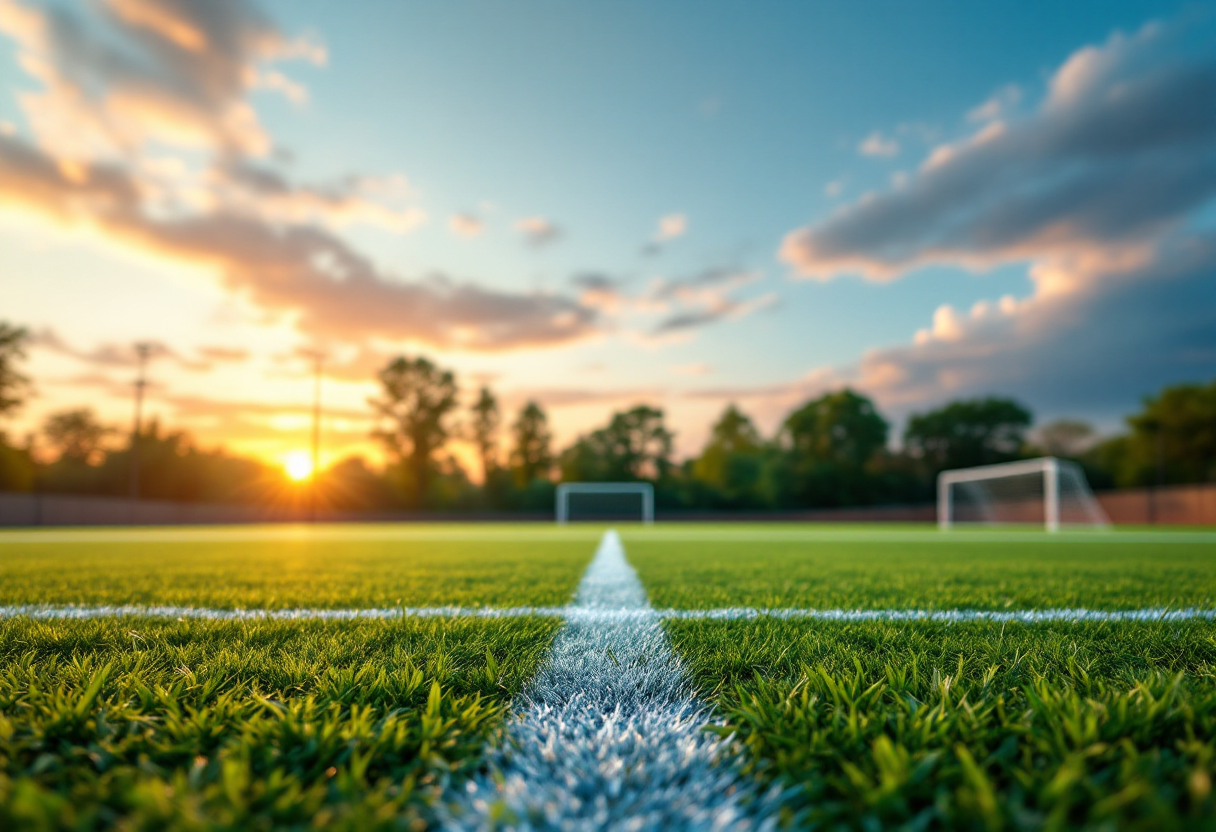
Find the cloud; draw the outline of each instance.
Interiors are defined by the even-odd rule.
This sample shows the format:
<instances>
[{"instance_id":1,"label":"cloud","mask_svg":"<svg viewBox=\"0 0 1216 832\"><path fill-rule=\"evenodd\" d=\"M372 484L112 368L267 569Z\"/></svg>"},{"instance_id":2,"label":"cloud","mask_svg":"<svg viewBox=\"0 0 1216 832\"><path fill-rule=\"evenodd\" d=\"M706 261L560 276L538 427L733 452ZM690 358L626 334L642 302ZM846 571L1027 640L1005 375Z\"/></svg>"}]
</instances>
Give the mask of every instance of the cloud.
<instances>
[{"instance_id":1,"label":"cloud","mask_svg":"<svg viewBox=\"0 0 1216 832\"><path fill-rule=\"evenodd\" d=\"M660 283L651 291L650 298L656 302L678 301L681 308L661 320L650 332L651 336L660 337L688 331L725 319L738 319L776 303L776 294L770 293L743 301L730 295L735 289L761 280L763 276L761 272L721 268L705 270L688 278Z\"/></svg>"},{"instance_id":2,"label":"cloud","mask_svg":"<svg viewBox=\"0 0 1216 832\"><path fill-rule=\"evenodd\" d=\"M185 419L214 418L294 416L311 419L313 408L312 402L307 400L294 404L273 402L227 400L185 395L166 395L159 398L158 402L171 406L179 417ZM362 421L370 421L375 418L370 409L344 408L326 405L323 415L328 419L340 419Z\"/></svg>"},{"instance_id":3,"label":"cloud","mask_svg":"<svg viewBox=\"0 0 1216 832\"><path fill-rule=\"evenodd\" d=\"M1122 270L1097 265L1088 271L1076 266L1061 275L1057 267L1039 266L1033 273L1037 292L1021 301L1008 296L994 303L982 302L963 312L944 305L935 312L932 326L921 331L911 344L870 351L857 366L840 374L897 412L930 400L999 393L1023 398L1041 412L1113 419L1140 397L1172 382L1216 376L1216 233L1164 244L1151 261ZM1066 292L1044 288L1063 281L1070 287Z\"/></svg>"},{"instance_id":4,"label":"cloud","mask_svg":"<svg viewBox=\"0 0 1216 832\"><path fill-rule=\"evenodd\" d=\"M100 368L125 369L138 367L139 360L134 343L125 344L105 343L90 349L81 349L68 344L54 329L44 328L33 333L30 339L31 346L49 351ZM240 362L248 359L247 350L212 346L203 346L195 350L197 357L190 357L161 341L144 342L149 349L148 356L150 361L168 361L184 369L199 372L212 371L218 364Z\"/></svg>"},{"instance_id":5,"label":"cloud","mask_svg":"<svg viewBox=\"0 0 1216 832\"><path fill-rule=\"evenodd\" d=\"M450 231L460 237L471 238L480 235L484 229L484 222L478 217L470 213L457 213L449 217L448 224Z\"/></svg>"},{"instance_id":6,"label":"cloud","mask_svg":"<svg viewBox=\"0 0 1216 832\"><path fill-rule=\"evenodd\" d=\"M425 219L420 210L401 203L411 197L405 178L350 175L325 186L297 184L267 161L272 145L248 99L270 62L298 58L324 64L325 50L309 41L287 38L250 3L227 0L191 4L161 0L103 0L96 5L43 8L0 0L0 29L17 41L21 66L42 88L19 97L34 139L0 134L0 207L123 247L204 268L231 291L272 315L287 317L312 337L359 343L371 338L477 350L499 350L565 342L595 331L595 313L570 298L548 294L500 292L438 274L408 281L374 264L333 232L354 222L403 233ZM532 227L536 237L550 239L558 232Z\"/></svg>"},{"instance_id":7,"label":"cloud","mask_svg":"<svg viewBox=\"0 0 1216 832\"><path fill-rule=\"evenodd\" d=\"M623 292L627 279L614 277L598 272L582 272L571 277L571 284L578 290L580 303L586 307L614 313L632 302Z\"/></svg>"},{"instance_id":8,"label":"cloud","mask_svg":"<svg viewBox=\"0 0 1216 832\"><path fill-rule=\"evenodd\" d=\"M996 91L992 96L968 112L967 120L973 122L988 122L1007 115L1022 99L1022 90L1017 84L1009 84Z\"/></svg>"},{"instance_id":9,"label":"cloud","mask_svg":"<svg viewBox=\"0 0 1216 832\"><path fill-rule=\"evenodd\" d=\"M211 269L227 287L267 311L294 316L301 329L321 337L357 342L375 337L478 350L497 350L562 342L587 335L594 329L594 313L571 299L545 293L506 293L436 275L424 280L406 281L387 274L325 229L296 225L282 226L228 210L176 217L150 216L144 209L138 185L122 169L106 164L65 170L49 157L18 139L0 136L0 177L7 185L0 195L0 206L46 218L70 229L90 228L123 245Z\"/></svg>"},{"instance_id":10,"label":"cloud","mask_svg":"<svg viewBox=\"0 0 1216 832\"><path fill-rule=\"evenodd\" d=\"M689 364L673 366L671 369L675 374L686 376L703 376L710 375L713 371L711 366L703 362L698 362Z\"/></svg>"},{"instance_id":11,"label":"cloud","mask_svg":"<svg viewBox=\"0 0 1216 832\"><path fill-rule=\"evenodd\" d=\"M538 248L554 243L564 235L563 230L550 221L540 216L533 216L520 219L515 222L515 229L520 232L531 246Z\"/></svg>"},{"instance_id":12,"label":"cloud","mask_svg":"<svg viewBox=\"0 0 1216 832\"><path fill-rule=\"evenodd\" d=\"M1216 376L1216 233L1205 213L1216 197L1216 108L1195 106L1216 99L1216 57L1210 50L1211 20L1203 27L1150 25L1131 36L1113 35L1106 43L1078 50L1057 70L1037 111L1018 122L1005 122L991 107L981 115L990 121L969 137L937 148L901 188L861 199L820 224L795 231L786 238L781 255L805 276L827 279L848 271L879 280L895 279L922 265L941 264L980 268L1027 260L1033 291L1026 297L981 301L966 311L942 304L910 343L872 350L853 366L819 368L803 380L750 391L757 401L772 404L847 383L873 395L885 410L898 416L944 399L999 393L1023 399L1044 416L1077 415L1112 423L1140 397L1172 382Z\"/></svg>"},{"instance_id":13,"label":"cloud","mask_svg":"<svg viewBox=\"0 0 1216 832\"><path fill-rule=\"evenodd\" d=\"M287 177L269 167L246 161L236 161L217 166L206 172L206 181L198 184L211 200L224 206L225 210L253 215L269 222L295 224L323 223L336 229L355 224L374 226L396 233L406 233L426 221L426 213L414 206L390 207L378 198L384 195L395 194L398 199L409 195L408 183L400 176L384 178L351 176L342 181L323 186L302 185L290 182Z\"/></svg>"},{"instance_id":14,"label":"cloud","mask_svg":"<svg viewBox=\"0 0 1216 832\"><path fill-rule=\"evenodd\" d=\"M733 268L715 267L678 279L655 278L644 290L630 294L625 290L631 279L597 272L586 272L573 275L570 283L580 291L579 301L584 307L593 308L613 316L646 316L662 314L660 321L629 331L627 336L650 347L672 340L686 340L691 331L720 320L740 318L776 303L774 292L748 299L735 298L732 294L740 288L761 280L763 272Z\"/></svg>"},{"instance_id":15,"label":"cloud","mask_svg":"<svg viewBox=\"0 0 1216 832\"><path fill-rule=\"evenodd\" d=\"M274 356L276 363L285 368L278 374L291 378L310 378L314 375L316 358L320 356L323 379L357 383L373 382L379 373L400 351L374 347L361 343L355 347L322 347L318 349L298 347L287 353Z\"/></svg>"},{"instance_id":16,"label":"cloud","mask_svg":"<svg viewBox=\"0 0 1216 832\"><path fill-rule=\"evenodd\" d=\"M662 252L667 243L687 233L688 223L687 216L682 213L674 213L660 218L655 233L642 249L643 255L656 255Z\"/></svg>"},{"instance_id":17,"label":"cloud","mask_svg":"<svg viewBox=\"0 0 1216 832\"><path fill-rule=\"evenodd\" d=\"M655 241L668 241L684 235L687 231L688 223L686 215L679 212L662 217L659 222L655 237Z\"/></svg>"},{"instance_id":18,"label":"cloud","mask_svg":"<svg viewBox=\"0 0 1216 832\"><path fill-rule=\"evenodd\" d=\"M880 131L875 131L860 142L857 149L861 155L873 157L892 157L899 154L901 147L895 139L883 136Z\"/></svg>"},{"instance_id":19,"label":"cloud","mask_svg":"<svg viewBox=\"0 0 1216 832\"><path fill-rule=\"evenodd\" d=\"M631 404L645 402L657 402L663 399L664 391L658 388L586 389L562 387L563 388L523 388L503 391L502 398L505 410L514 410L529 401L535 401L548 409L557 409L590 405L619 404Z\"/></svg>"},{"instance_id":20,"label":"cloud","mask_svg":"<svg viewBox=\"0 0 1216 832\"><path fill-rule=\"evenodd\" d=\"M650 295L654 300L667 301L675 299L694 304L709 305L719 300L728 292L736 288L761 280L764 275L759 271L722 267L716 267L703 270L688 277L672 280L660 280L651 290Z\"/></svg>"},{"instance_id":21,"label":"cloud","mask_svg":"<svg viewBox=\"0 0 1216 832\"><path fill-rule=\"evenodd\" d=\"M827 183L824 188L824 195L830 198L835 198L842 195L845 183L843 179L837 179Z\"/></svg>"},{"instance_id":22,"label":"cloud","mask_svg":"<svg viewBox=\"0 0 1216 832\"><path fill-rule=\"evenodd\" d=\"M197 349L198 354L205 360L216 363L243 363L251 357L248 350L241 348L235 348L216 346L202 346Z\"/></svg>"},{"instance_id":23,"label":"cloud","mask_svg":"<svg viewBox=\"0 0 1216 832\"><path fill-rule=\"evenodd\" d=\"M1035 113L1019 122L992 121L962 140L937 147L903 187L858 201L818 224L793 231L785 239L780 255L802 276L826 279L847 271L886 281L918 266L940 262L980 269L1010 260L1142 256L1144 246L1216 196L1216 108L1196 104L1216 100L1216 53L1187 47L1181 31L1152 24L1131 37L1115 34L1104 45L1078 50L1053 75L1046 98Z\"/></svg>"},{"instance_id":24,"label":"cloud","mask_svg":"<svg viewBox=\"0 0 1216 832\"><path fill-rule=\"evenodd\" d=\"M773 305L777 300L775 293L769 293L759 297L743 301L719 296L710 301L701 309L676 313L660 321L650 333L656 337L697 328L725 319L738 319Z\"/></svg>"},{"instance_id":25,"label":"cloud","mask_svg":"<svg viewBox=\"0 0 1216 832\"><path fill-rule=\"evenodd\" d=\"M246 97L256 87L277 89L296 99L303 95L303 87L279 73L266 70L267 63L298 58L324 64L324 48L310 42L290 39L270 23L253 4L234 0L211 0L205 3L159 2L152 0L109 0L88 8L92 14L80 14L81 8L38 8L7 0L0 0L0 29L18 42L22 67L43 85L41 90L22 94L21 103L41 144L62 155L84 159L99 154L129 156L148 143L158 141L244 155L266 155L272 143Z\"/></svg>"}]
</instances>

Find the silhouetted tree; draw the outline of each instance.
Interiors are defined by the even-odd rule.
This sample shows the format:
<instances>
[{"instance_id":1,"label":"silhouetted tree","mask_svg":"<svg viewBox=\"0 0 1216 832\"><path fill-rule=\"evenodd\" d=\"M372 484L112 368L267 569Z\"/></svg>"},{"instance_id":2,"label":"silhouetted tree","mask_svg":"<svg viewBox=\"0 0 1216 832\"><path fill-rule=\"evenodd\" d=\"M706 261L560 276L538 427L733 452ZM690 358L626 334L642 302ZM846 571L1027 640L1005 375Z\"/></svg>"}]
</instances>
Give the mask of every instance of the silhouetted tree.
<instances>
[{"instance_id":1,"label":"silhouetted tree","mask_svg":"<svg viewBox=\"0 0 1216 832\"><path fill-rule=\"evenodd\" d=\"M142 430L139 437L141 472L141 496L148 499L187 502L235 502L258 505L290 502L301 494L296 490L287 490L282 471L252 459L230 455L221 449L201 450L186 432L179 430L164 430L154 418ZM126 495L130 452L129 447L106 454L97 477L106 494Z\"/></svg>"},{"instance_id":2,"label":"silhouetted tree","mask_svg":"<svg viewBox=\"0 0 1216 832\"><path fill-rule=\"evenodd\" d=\"M1155 397L1146 398L1141 411L1126 419L1131 430L1128 435L1112 439L1097 446L1089 457L1098 465L1109 470L1118 486L1152 485L1160 479L1167 483L1187 483L1216 481L1216 379L1207 384L1185 384L1168 387Z\"/></svg>"},{"instance_id":3,"label":"silhouetted tree","mask_svg":"<svg viewBox=\"0 0 1216 832\"><path fill-rule=\"evenodd\" d=\"M482 386L478 398L471 407L472 419L470 425L470 438L477 450L482 467L483 483L488 485L498 464L498 432L501 416L497 401L488 387Z\"/></svg>"},{"instance_id":4,"label":"silhouetted tree","mask_svg":"<svg viewBox=\"0 0 1216 832\"><path fill-rule=\"evenodd\" d=\"M663 410L640 405L627 411L614 414L607 426L580 438L561 455L562 478L567 481L608 481L661 480L671 472L671 457L674 434L665 427Z\"/></svg>"},{"instance_id":5,"label":"silhouetted tree","mask_svg":"<svg viewBox=\"0 0 1216 832\"><path fill-rule=\"evenodd\" d=\"M5 417L20 408L24 401L24 397L29 385L29 380L16 369L17 362L25 357L24 347L29 334L24 328L15 326L5 322L0 322L0 417Z\"/></svg>"},{"instance_id":6,"label":"silhouetted tree","mask_svg":"<svg viewBox=\"0 0 1216 832\"><path fill-rule=\"evenodd\" d=\"M847 388L810 401L788 415L781 428L793 455L802 460L861 468L886 446L889 425L877 411L871 400Z\"/></svg>"},{"instance_id":7,"label":"silhouetted tree","mask_svg":"<svg viewBox=\"0 0 1216 832\"><path fill-rule=\"evenodd\" d=\"M553 464L553 458L551 450L551 436L546 415L536 402L529 401L521 411L518 418L512 427L512 439L513 443L510 457L512 472L516 485L521 488L526 488L534 479L547 477Z\"/></svg>"},{"instance_id":8,"label":"silhouetted tree","mask_svg":"<svg viewBox=\"0 0 1216 832\"><path fill-rule=\"evenodd\" d=\"M692 466L692 475L712 488L725 507L741 507L758 502L757 488L764 462L764 449L760 435L751 419L734 405L729 404L713 427L710 438L699 457Z\"/></svg>"},{"instance_id":9,"label":"silhouetted tree","mask_svg":"<svg viewBox=\"0 0 1216 832\"><path fill-rule=\"evenodd\" d=\"M867 467L885 448L889 427L870 399L847 388L815 398L789 414L783 422L779 435L779 443L785 451L784 458L771 472L769 490L775 492L780 503L800 507L830 507L870 503L879 500L878 481Z\"/></svg>"},{"instance_id":10,"label":"silhouetted tree","mask_svg":"<svg viewBox=\"0 0 1216 832\"><path fill-rule=\"evenodd\" d=\"M102 444L106 437L113 433L113 429L102 425L91 408L80 408L52 414L44 421L43 434L60 461L82 464L92 464L97 462L102 448Z\"/></svg>"},{"instance_id":11,"label":"silhouetted tree","mask_svg":"<svg viewBox=\"0 0 1216 832\"><path fill-rule=\"evenodd\" d=\"M451 412L456 408L458 388L453 373L439 368L422 356L414 359L400 357L391 361L378 375L382 388L381 396L369 400L378 418L388 425L372 434L383 442L389 455L398 465L403 475L403 484L408 502L414 506L420 506L426 501L435 466L434 454L447 442L451 432L448 422Z\"/></svg>"},{"instance_id":12,"label":"silhouetted tree","mask_svg":"<svg viewBox=\"0 0 1216 832\"><path fill-rule=\"evenodd\" d=\"M1031 412L1013 399L990 397L971 400L957 401L931 412L911 416L904 434L904 444L907 452L923 462L931 475L944 470L1004 462L1019 458L1032 420Z\"/></svg>"}]
</instances>

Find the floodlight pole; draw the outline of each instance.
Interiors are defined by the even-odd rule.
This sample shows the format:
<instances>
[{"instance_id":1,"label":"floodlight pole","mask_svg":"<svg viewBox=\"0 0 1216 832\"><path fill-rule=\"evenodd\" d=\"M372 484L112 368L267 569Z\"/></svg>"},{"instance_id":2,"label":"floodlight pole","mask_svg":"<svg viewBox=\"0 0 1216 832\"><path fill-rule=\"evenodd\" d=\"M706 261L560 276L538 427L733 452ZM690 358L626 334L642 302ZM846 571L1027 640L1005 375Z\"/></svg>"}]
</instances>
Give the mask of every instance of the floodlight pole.
<instances>
[{"instance_id":1,"label":"floodlight pole","mask_svg":"<svg viewBox=\"0 0 1216 832\"><path fill-rule=\"evenodd\" d=\"M147 383L145 375L147 362L151 351L151 344L145 342L135 343L135 349L137 361L137 378L135 382L135 406L133 430L130 451L129 485L130 499L138 501L139 495L141 430L142 432L142 410L144 394Z\"/></svg>"},{"instance_id":2,"label":"floodlight pole","mask_svg":"<svg viewBox=\"0 0 1216 832\"><path fill-rule=\"evenodd\" d=\"M309 485L309 514L311 522L316 522L318 507L318 479L320 471L320 455L322 398L321 400L323 355L319 351L313 355L314 363L314 397L312 435L312 468Z\"/></svg>"}]
</instances>

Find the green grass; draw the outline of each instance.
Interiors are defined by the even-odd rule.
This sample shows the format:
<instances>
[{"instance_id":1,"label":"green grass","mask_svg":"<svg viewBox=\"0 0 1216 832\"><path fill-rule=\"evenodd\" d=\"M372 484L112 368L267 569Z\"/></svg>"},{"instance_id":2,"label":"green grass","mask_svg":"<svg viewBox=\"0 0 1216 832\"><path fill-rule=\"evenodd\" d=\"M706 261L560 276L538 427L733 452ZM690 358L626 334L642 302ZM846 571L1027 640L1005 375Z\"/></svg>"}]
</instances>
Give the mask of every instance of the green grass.
<instances>
[{"instance_id":1,"label":"green grass","mask_svg":"<svg viewBox=\"0 0 1216 832\"><path fill-rule=\"evenodd\" d=\"M538 618L359 621L178 621L133 618L86 621L0 620L0 829L411 829L426 824L438 795L479 767L486 744L497 742L506 709L543 657L559 622ZM1216 623L1021 624L752 621L669 620L666 626L694 681L737 740L749 776L788 786L787 822L809 829L1216 830ZM559 605L568 603L603 529L429 525L0 533L0 604L135 603L232 608ZM656 608L775 607L938 609L1216 607L1216 536L1146 534L1072 537L1000 532L941 535L922 529L737 525L623 527L626 549Z\"/></svg>"},{"instance_id":2,"label":"green grass","mask_svg":"<svg viewBox=\"0 0 1216 832\"><path fill-rule=\"evenodd\" d=\"M265 529L228 529L69 532L54 534L0 532L0 604L162 604L235 608L561 605L568 602L594 550L594 531L559 536L546 529L526 527L514 531L443 526L407 527L323 527L316 531L304 527L273 533Z\"/></svg>"},{"instance_id":3,"label":"green grass","mask_svg":"<svg viewBox=\"0 0 1216 832\"><path fill-rule=\"evenodd\" d=\"M420 829L439 791L475 770L486 743L494 740L510 700L534 671L559 623L551 619L325 622L185 622L129 618L41 623L23 619L0 621L0 829L49 829Z\"/></svg>"},{"instance_id":4,"label":"green grass","mask_svg":"<svg viewBox=\"0 0 1216 832\"><path fill-rule=\"evenodd\" d=\"M1216 627L1212 623L1067 625L916 624L757 621L669 621L666 626L701 690L718 706L723 733L735 733L750 775L790 788L786 820L801 828L843 830L899 829L1054 830L1199 830L1216 828L1216 742Z\"/></svg>"},{"instance_id":5,"label":"green grass","mask_svg":"<svg viewBox=\"0 0 1216 832\"><path fill-rule=\"evenodd\" d=\"M1020 609L1054 607L1125 609L1149 607L1216 607L1216 542L1117 541L1101 537L1058 542L1040 535L985 538L981 534L946 542L931 533L911 533L889 540L850 540L847 534L802 540L746 538L741 528L738 539L683 539L635 532L624 535L627 552L656 607L693 609L738 606L867 609Z\"/></svg>"}]
</instances>

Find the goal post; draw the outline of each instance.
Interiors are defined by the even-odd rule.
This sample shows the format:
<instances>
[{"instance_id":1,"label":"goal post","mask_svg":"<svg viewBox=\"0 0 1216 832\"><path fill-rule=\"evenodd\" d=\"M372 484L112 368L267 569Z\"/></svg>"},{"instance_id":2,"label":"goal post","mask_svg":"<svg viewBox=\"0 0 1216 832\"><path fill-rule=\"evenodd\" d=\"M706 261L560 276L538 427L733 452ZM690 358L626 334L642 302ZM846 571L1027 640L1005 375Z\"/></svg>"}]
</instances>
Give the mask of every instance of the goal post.
<instances>
[{"instance_id":1,"label":"goal post","mask_svg":"<svg viewBox=\"0 0 1216 832\"><path fill-rule=\"evenodd\" d=\"M1110 522L1093 494L1080 465L1053 457L1035 459L946 471L939 474L937 484L938 495L937 512L939 528L947 530L961 523L1008 524L1041 524L1048 532L1056 532L1063 526L1083 526L1105 528Z\"/></svg>"},{"instance_id":2,"label":"goal post","mask_svg":"<svg viewBox=\"0 0 1216 832\"><path fill-rule=\"evenodd\" d=\"M641 523L650 524L654 523L654 489L652 484L644 482L610 483L574 482L559 484L556 491L556 523L567 524L572 520L571 501L591 505L589 519L600 519L608 516L617 517L624 513L621 506L636 506Z\"/></svg>"}]
</instances>

